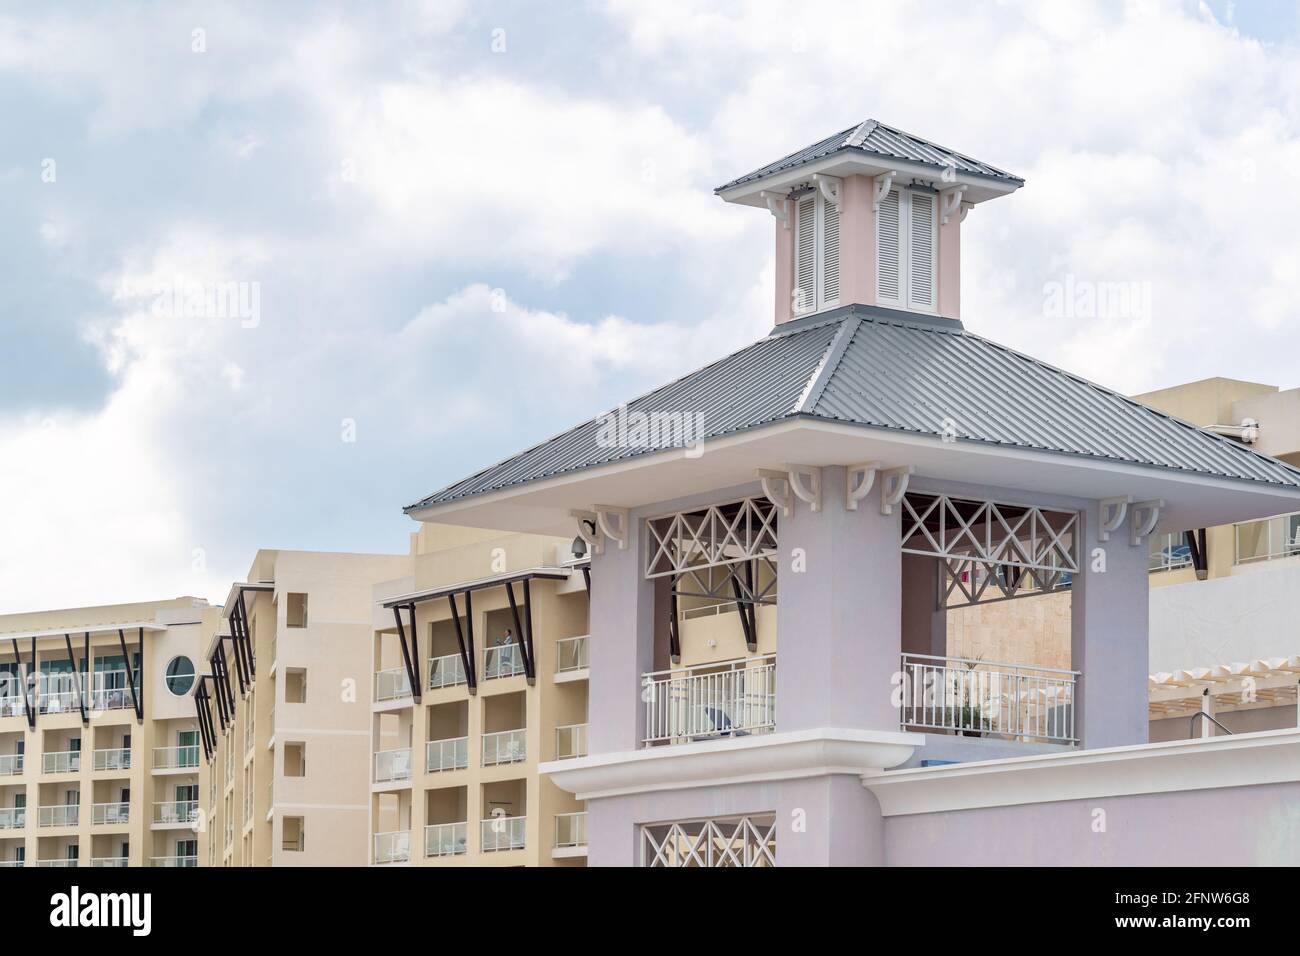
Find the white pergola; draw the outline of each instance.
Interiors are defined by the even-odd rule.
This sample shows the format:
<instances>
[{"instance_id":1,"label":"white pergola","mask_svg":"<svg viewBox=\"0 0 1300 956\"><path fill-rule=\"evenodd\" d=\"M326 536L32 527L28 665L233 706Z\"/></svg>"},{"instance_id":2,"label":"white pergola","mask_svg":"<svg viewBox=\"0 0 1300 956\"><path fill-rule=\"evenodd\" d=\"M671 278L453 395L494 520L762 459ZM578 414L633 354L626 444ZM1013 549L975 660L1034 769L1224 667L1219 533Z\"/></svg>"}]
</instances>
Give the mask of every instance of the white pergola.
<instances>
[{"instance_id":1,"label":"white pergola","mask_svg":"<svg viewBox=\"0 0 1300 956\"><path fill-rule=\"evenodd\" d=\"M1175 717L1189 717L1201 710L1208 714L1288 705L1297 707L1297 722L1300 726L1300 654L1289 657L1272 658L1149 674L1149 715L1151 720ZM1205 734L1211 729L1209 721L1202 721L1198 732Z\"/></svg>"}]
</instances>

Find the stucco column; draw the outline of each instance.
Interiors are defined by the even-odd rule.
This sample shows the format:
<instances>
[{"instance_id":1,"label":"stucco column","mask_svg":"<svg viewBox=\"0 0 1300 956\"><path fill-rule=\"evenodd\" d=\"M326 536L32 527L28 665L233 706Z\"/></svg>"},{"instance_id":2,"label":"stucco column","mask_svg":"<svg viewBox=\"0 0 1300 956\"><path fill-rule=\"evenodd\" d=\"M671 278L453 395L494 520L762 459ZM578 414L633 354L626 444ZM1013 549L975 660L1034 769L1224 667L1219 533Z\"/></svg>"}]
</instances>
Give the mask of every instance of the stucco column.
<instances>
[{"instance_id":1,"label":"stucco column","mask_svg":"<svg viewBox=\"0 0 1300 956\"><path fill-rule=\"evenodd\" d=\"M844 492L846 476L844 467L823 468L823 509L815 514L809 505L796 501L792 516L780 520L776 726L779 732L825 727L853 729L898 730L898 713L891 700L892 677L900 668L902 585L899 511L887 516L881 515L878 487L851 512L845 509Z\"/></svg>"},{"instance_id":2,"label":"stucco column","mask_svg":"<svg viewBox=\"0 0 1300 956\"><path fill-rule=\"evenodd\" d=\"M654 584L644 576L642 562L643 522L634 515L630 521L627 547L621 550L615 542L606 539L603 554L593 555L591 572L589 662L590 666L588 748L591 755L637 749L643 737L644 710L640 695L641 674L653 670Z\"/></svg>"},{"instance_id":3,"label":"stucco column","mask_svg":"<svg viewBox=\"0 0 1300 956\"><path fill-rule=\"evenodd\" d=\"M1081 516L1080 573L1074 577L1071 590L1072 622L1072 668L1082 673L1076 697L1076 734L1087 749L1146 743L1148 739L1148 548L1145 539L1136 547L1130 544L1128 520L1104 543L1097 541L1099 506L1092 502Z\"/></svg>"}]
</instances>

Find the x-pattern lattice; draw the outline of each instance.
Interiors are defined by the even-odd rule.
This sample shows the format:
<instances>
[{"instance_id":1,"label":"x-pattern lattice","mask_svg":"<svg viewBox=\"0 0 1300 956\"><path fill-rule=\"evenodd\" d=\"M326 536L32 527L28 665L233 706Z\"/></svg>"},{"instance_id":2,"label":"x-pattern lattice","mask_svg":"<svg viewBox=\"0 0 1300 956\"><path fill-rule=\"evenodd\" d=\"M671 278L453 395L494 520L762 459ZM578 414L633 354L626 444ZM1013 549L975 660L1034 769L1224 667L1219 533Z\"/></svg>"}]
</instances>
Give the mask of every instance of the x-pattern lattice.
<instances>
[{"instance_id":1,"label":"x-pattern lattice","mask_svg":"<svg viewBox=\"0 0 1300 956\"><path fill-rule=\"evenodd\" d=\"M775 592L777 581L776 559L766 557L745 563L688 570L674 581L672 591L680 597L704 598L730 602L735 601L752 604L775 604Z\"/></svg>"},{"instance_id":2,"label":"x-pattern lattice","mask_svg":"<svg viewBox=\"0 0 1300 956\"><path fill-rule=\"evenodd\" d=\"M956 498L940 494L908 493L903 500L902 552L975 563L990 569L1009 568L1042 573L1045 577L1034 579L1045 582L1048 577L1078 572L1078 514L1074 512L1052 511L1035 507Z\"/></svg>"},{"instance_id":3,"label":"x-pattern lattice","mask_svg":"<svg viewBox=\"0 0 1300 956\"><path fill-rule=\"evenodd\" d=\"M760 818L742 817L729 819L699 821L693 823L643 827L645 865L649 867L775 867L775 819L771 817Z\"/></svg>"},{"instance_id":4,"label":"x-pattern lattice","mask_svg":"<svg viewBox=\"0 0 1300 956\"><path fill-rule=\"evenodd\" d=\"M1068 588L1071 581L1069 573L1061 569L1052 572L979 562L972 559L944 558L940 586L940 607L957 607L1030 596Z\"/></svg>"},{"instance_id":5,"label":"x-pattern lattice","mask_svg":"<svg viewBox=\"0 0 1300 956\"><path fill-rule=\"evenodd\" d=\"M765 498L746 498L737 502L669 515L647 521L650 538L646 570L647 578L678 575L713 567L721 567L759 558L775 558L777 551L777 507Z\"/></svg>"}]
</instances>

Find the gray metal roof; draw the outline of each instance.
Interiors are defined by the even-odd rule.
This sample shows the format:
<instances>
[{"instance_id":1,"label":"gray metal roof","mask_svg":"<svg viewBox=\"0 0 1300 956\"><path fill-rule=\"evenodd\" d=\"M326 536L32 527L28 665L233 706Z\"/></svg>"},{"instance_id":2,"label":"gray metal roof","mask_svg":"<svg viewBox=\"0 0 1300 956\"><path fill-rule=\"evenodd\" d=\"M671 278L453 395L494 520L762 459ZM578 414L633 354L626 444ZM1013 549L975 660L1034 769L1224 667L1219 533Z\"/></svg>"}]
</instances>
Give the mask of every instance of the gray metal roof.
<instances>
[{"instance_id":1,"label":"gray metal roof","mask_svg":"<svg viewBox=\"0 0 1300 956\"><path fill-rule=\"evenodd\" d=\"M626 404L629 412L704 412L702 441L800 417L940 437L949 429L960 440L1069 455L1300 489L1300 470L1069 373L965 331L957 321L906 317L890 310L851 306L821 316L788 324L743 349ZM406 508L410 512L661 450L657 448L602 447L597 441L602 418L594 419L451 485Z\"/></svg>"},{"instance_id":2,"label":"gray metal roof","mask_svg":"<svg viewBox=\"0 0 1300 956\"><path fill-rule=\"evenodd\" d=\"M716 188L715 193L729 189L845 151L851 151L926 165L941 170L950 166L963 173L1023 185L1024 180L995 167L882 123L869 119Z\"/></svg>"}]
</instances>

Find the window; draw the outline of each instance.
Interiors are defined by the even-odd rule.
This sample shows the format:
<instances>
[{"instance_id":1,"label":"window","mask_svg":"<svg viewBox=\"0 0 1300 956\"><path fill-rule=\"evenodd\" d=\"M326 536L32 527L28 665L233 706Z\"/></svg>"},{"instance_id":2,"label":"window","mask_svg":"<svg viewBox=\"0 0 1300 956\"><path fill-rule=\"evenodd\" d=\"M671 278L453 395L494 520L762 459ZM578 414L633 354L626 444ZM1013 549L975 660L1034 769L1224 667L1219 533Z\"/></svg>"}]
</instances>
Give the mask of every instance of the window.
<instances>
[{"instance_id":1,"label":"window","mask_svg":"<svg viewBox=\"0 0 1300 956\"><path fill-rule=\"evenodd\" d=\"M818 190L808 192L795 200L794 221L795 238L794 247L794 282L792 309L794 314L805 314L837 305L839 296L839 230L838 207Z\"/></svg>"},{"instance_id":2,"label":"window","mask_svg":"<svg viewBox=\"0 0 1300 956\"><path fill-rule=\"evenodd\" d=\"M166 668L166 685L169 692L178 697L186 695L193 685L195 674L195 669L191 660L184 656L177 656L170 661Z\"/></svg>"},{"instance_id":3,"label":"window","mask_svg":"<svg viewBox=\"0 0 1300 956\"><path fill-rule=\"evenodd\" d=\"M304 593L287 593L287 626L293 628L307 628L308 595Z\"/></svg>"},{"instance_id":4,"label":"window","mask_svg":"<svg viewBox=\"0 0 1300 956\"><path fill-rule=\"evenodd\" d=\"M877 215L877 297L881 304L916 310L933 312L936 308L937 195L929 192L893 189L880 203Z\"/></svg>"}]
</instances>

